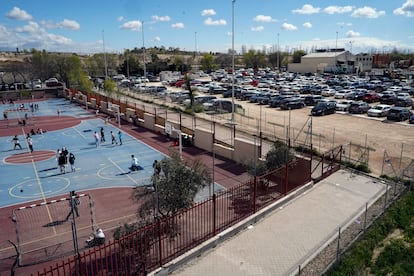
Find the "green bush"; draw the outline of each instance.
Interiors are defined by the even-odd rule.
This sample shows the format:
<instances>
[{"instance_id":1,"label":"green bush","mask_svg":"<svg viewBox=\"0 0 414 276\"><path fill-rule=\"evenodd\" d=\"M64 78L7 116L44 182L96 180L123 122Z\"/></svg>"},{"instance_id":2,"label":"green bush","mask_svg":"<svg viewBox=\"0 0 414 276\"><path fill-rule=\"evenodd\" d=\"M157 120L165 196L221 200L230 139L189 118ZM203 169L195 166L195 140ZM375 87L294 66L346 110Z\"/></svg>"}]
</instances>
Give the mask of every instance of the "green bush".
<instances>
[{"instance_id":1,"label":"green bush","mask_svg":"<svg viewBox=\"0 0 414 276\"><path fill-rule=\"evenodd\" d=\"M412 223L414 219L414 193L410 192L405 195L368 229L366 233L356 245L341 258L341 262L337 265L333 266L327 273L327 275L355 275L362 274L366 267L371 265L373 250L380 245L389 234L397 228L406 229L410 236L408 239L392 241L390 245L386 246L376 261L371 267L375 275L414 275L414 246L410 244L409 246L406 245L412 238L414 234L412 227Z\"/></svg>"}]
</instances>

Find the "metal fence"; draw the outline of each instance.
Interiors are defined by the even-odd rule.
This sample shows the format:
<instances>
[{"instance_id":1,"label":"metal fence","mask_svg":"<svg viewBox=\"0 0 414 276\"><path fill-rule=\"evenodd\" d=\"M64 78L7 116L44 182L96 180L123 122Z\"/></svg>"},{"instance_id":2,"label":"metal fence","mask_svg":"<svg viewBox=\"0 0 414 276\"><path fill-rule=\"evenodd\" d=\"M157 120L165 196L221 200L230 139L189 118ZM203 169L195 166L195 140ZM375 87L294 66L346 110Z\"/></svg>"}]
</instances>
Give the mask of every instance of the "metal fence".
<instances>
[{"instance_id":1,"label":"metal fence","mask_svg":"<svg viewBox=\"0 0 414 276\"><path fill-rule=\"evenodd\" d=\"M324 275L329 268L336 263L340 261L342 257L352 245L357 240L366 233L367 229L395 202L409 189L400 183L396 182L385 182L386 188L385 193L381 196L376 198L372 201L366 202L365 206L352 216L342 225L338 226L337 230L330 235L327 240L324 241L320 244L326 244L326 246L321 246L319 250L315 251L313 257L307 256L303 259L311 259L310 263L300 262L297 267L291 274L304 275Z\"/></svg>"},{"instance_id":2,"label":"metal fence","mask_svg":"<svg viewBox=\"0 0 414 276\"><path fill-rule=\"evenodd\" d=\"M240 221L272 203L310 181L310 175L302 172L310 170L310 161L305 159L298 159L264 176L239 185L227 190L215 194L210 198L174 215L156 220L151 224L140 228L132 233L117 240L110 241L103 245L81 252L78 256L72 257L45 268L34 275L131 275L132 271L136 275L143 275L158 268ZM271 179L274 187L280 186L276 189L262 184L264 179Z\"/></svg>"}]
</instances>

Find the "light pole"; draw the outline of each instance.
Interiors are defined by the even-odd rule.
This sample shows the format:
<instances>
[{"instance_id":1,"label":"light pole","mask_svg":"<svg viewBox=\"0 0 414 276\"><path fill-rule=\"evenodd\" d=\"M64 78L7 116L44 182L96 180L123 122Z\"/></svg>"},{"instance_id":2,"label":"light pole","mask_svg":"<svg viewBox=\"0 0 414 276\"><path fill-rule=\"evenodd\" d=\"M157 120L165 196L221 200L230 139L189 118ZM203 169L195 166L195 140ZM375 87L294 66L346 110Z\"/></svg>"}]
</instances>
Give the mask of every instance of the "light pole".
<instances>
[{"instance_id":1,"label":"light pole","mask_svg":"<svg viewBox=\"0 0 414 276\"><path fill-rule=\"evenodd\" d=\"M195 68L195 72L199 71L198 70L197 57L197 32L195 32L195 51L194 56Z\"/></svg>"},{"instance_id":2,"label":"light pole","mask_svg":"<svg viewBox=\"0 0 414 276\"><path fill-rule=\"evenodd\" d=\"M280 62L280 58L279 54L280 56L279 41L279 33L277 33L277 64L278 74L280 70L280 65L279 67Z\"/></svg>"},{"instance_id":3,"label":"light pole","mask_svg":"<svg viewBox=\"0 0 414 276\"><path fill-rule=\"evenodd\" d=\"M146 72L146 62L145 57L146 53L145 48L144 31L144 21L142 21L142 27L141 25L142 29L141 27L142 34L143 56L143 66L144 74L143 72L144 76L143 76L144 78L144 82L145 84Z\"/></svg>"},{"instance_id":4,"label":"light pole","mask_svg":"<svg viewBox=\"0 0 414 276\"><path fill-rule=\"evenodd\" d=\"M234 114L234 91L235 73L235 68L234 42L234 5L236 0L232 0L232 111L231 122L234 130L234 125L235 121Z\"/></svg>"},{"instance_id":5,"label":"light pole","mask_svg":"<svg viewBox=\"0 0 414 276\"><path fill-rule=\"evenodd\" d=\"M104 57L105 73L105 80L107 79L108 75L107 60L105 46L104 31L103 29L102 34L103 47Z\"/></svg>"}]
</instances>

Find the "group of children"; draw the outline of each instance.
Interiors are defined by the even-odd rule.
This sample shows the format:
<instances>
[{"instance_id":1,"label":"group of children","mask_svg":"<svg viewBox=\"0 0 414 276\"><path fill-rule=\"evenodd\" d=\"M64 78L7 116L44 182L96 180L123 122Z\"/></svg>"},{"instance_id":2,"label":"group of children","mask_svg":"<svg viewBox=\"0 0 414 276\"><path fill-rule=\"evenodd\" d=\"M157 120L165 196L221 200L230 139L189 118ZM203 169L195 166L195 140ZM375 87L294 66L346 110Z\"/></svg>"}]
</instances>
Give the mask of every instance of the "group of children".
<instances>
[{"instance_id":1,"label":"group of children","mask_svg":"<svg viewBox=\"0 0 414 276\"><path fill-rule=\"evenodd\" d=\"M106 142L105 136L105 132L103 127L101 127L100 130L100 136L96 130L94 133L94 138L96 147L99 147L100 144ZM123 143L123 135L121 131L118 131L118 140L117 142L115 135L112 130L111 132L110 130L111 140L111 144L115 144L118 145L118 142L119 140L119 144L122 145Z\"/></svg>"},{"instance_id":2,"label":"group of children","mask_svg":"<svg viewBox=\"0 0 414 276\"><path fill-rule=\"evenodd\" d=\"M71 169L72 170L70 171L75 172L76 168L75 167L75 155L71 152L70 154L66 147L61 148L63 149L58 149L57 152L57 160L61 175L66 173L66 166L69 162Z\"/></svg>"}]
</instances>

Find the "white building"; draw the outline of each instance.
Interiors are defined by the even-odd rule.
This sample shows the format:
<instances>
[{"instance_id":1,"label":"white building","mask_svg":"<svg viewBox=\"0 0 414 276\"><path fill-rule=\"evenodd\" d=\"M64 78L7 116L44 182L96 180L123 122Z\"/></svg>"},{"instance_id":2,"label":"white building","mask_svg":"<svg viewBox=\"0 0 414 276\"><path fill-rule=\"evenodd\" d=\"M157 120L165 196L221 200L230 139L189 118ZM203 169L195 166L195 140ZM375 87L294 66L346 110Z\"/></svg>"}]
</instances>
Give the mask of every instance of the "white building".
<instances>
[{"instance_id":1,"label":"white building","mask_svg":"<svg viewBox=\"0 0 414 276\"><path fill-rule=\"evenodd\" d=\"M365 53L360 53L356 55L355 56L355 65L356 71L357 73L370 71L372 70L372 66L373 58L371 54Z\"/></svg>"},{"instance_id":2,"label":"white building","mask_svg":"<svg viewBox=\"0 0 414 276\"><path fill-rule=\"evenodd\" d=\"M350 73L354 72L355 56L351 53L342 49L333 49L329 50L318 50L314 52L301 57L301 63L288 63L288 72L309 73L324 73L329 72L346 73Z\"/></svg>"}]
</instances>

